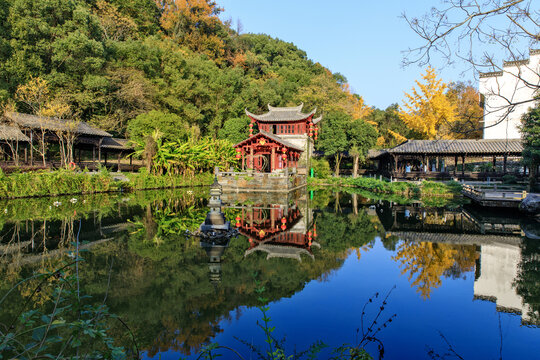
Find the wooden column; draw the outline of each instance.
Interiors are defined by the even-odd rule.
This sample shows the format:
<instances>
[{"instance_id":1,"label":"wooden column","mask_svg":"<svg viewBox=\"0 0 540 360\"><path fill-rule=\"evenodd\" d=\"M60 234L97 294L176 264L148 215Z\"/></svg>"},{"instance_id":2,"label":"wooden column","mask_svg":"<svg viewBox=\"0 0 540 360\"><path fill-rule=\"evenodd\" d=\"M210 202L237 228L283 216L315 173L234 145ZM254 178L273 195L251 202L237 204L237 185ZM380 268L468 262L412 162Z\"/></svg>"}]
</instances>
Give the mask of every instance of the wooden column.
<instances>
[{"instance_id":1,"label":"wooden column","mask_svg":"<svg viewBox=\"0 0 540 360\"><path fill-rule=\"evenodd\" d=\"M32 166L34 165L33 156L33 131L30 131L30 165Z\"/></svg>"},{"instance_id":2,"label":"wooden column","mask_svg":"<svg viewBox=\"0 0 540 360\"><path fill-rule=\"evenodd\" d=\"M104 154L104 164L107 165L108 155L108 154L106 151Z\"/></svg>"},{"instance_id":3,"label":"wooden column","mask_svg":"<svg viewBox=\"0 0 540 360\"><path fill-rule=\"evenodd\" d=\"M94 143L92 146L92 162L95 167L95 159L96 161L95 157L96 159L95 149L96 147Z\"/></svg>"},{"instance_id":4,"label":"wooden column","mask_svg":"<svg viewBox=\"0 0 540 360\"><path fill-rule=\"evenodd\" d=\"M465 155L463 155L461 156L462 160L462 177L464 177L465 167Z\"/></svg>"},{"instance_id":5,"label":"wooden column","mask_svg":"<svg viewBox=\"0 0 540 360\"><path fill-rule=\"evenodd\" d=\"M117 164L117 171L120 172L121 170L121 157L122 153L121 151L118 155Z\"/></svg>"},{"instance_id":6,"label":"wooden column","mask_svg":"<svg viewBox=\"0 0 540 360\"><path fill-rule=\"evenodd\" d=\"M507 155L504 155L503 162L503 173L506 174L507 170Z\"/></svg>"},{"instance_id":7,"label":"wooden column","mask_svg":"<svg viewBox=\"0 0 540 360\"><path fill-rule=\"evenodd\" d=\"M98 162L101 163L101 148L103 139L102 137L99 141L98 146Z\"/></svg>"},{"instance_id":8,"label":"wooden column","mask_svg":"<svg viewBox=\"0 0 540 360\"><path fill-rule=\"evenodd\" d=\"M270 167L270 171L272 172L275 168L275 148L273 145L271 152Z\"/></svg>"},{"instance_id":9,"label":"wooden column","mask_svg":"<svg viewBox=\"0 0 540 360\"><path fill-rule=\"evenodd\" d=\"M493 172L496 172L496 156L493 156Z\"/></svg>"},{"instance_id":10,"label":"wooden column","mask_svg":"<svg viewBox=\"0 0 540 360\"><path fill-rule=\"evenodd\" d=\"M455 165L454 170L454 174L455 176L457 172L458 160L458 156L455 156Z\"/></svg>"},{"instance_id":11,"label":"wooden column","mask_svg":"<svg viewBox=\"0 0 540 360\"><path fill-rule=\"evenodd\" d=\"M255 165L254 164L254 151L252 146L250 149L251 160L250 163L251 161L251 166L248 165L249 168L254 169Z\"/></svg>"}]
</instances>

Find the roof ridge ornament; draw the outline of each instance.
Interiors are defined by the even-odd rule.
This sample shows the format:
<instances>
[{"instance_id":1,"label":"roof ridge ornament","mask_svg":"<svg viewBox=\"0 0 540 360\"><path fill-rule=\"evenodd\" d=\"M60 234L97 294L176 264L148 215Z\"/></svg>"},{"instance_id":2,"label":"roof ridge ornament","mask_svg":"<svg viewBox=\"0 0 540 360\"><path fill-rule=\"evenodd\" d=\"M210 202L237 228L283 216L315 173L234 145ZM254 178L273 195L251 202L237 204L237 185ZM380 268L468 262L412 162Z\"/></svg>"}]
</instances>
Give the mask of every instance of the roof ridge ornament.
<instances>
[{"instance_id":1,"label":"roof ridge ornament","mask_svg":"<svg viewBox=\"0 0 540 360\"><path fill-rule=\"evenodd\" d=\"M271 111L291 111L295 110L299 113L301 113L304 105L303 101L301 104L297 106L287 107L276 107L272 106L269 104L267 105L270 112Z\"/></svg>"}]
</instances>

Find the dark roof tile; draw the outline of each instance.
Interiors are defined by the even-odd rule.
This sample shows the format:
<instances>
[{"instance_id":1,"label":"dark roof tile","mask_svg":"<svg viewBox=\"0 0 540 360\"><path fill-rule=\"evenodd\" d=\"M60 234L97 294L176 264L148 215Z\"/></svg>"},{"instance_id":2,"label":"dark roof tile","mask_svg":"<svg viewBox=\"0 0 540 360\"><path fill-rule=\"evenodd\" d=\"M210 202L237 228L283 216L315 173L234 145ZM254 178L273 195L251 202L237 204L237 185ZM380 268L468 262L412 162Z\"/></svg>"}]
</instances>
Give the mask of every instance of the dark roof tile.
<instances>
[{"instance_id":1,"label":"dark roof tile","mask_svg":"<svg viewBox=\"0 0 540 360\"><path fill-rule=\"evenodd\" d=\"M261 115L257 115L250 112L246 109L245 111L248 116L262 122L274 122L297 121L306 119L309 117L314 115L316 111L316 108L309 113L302 113L303 103L298 106L294 107L273 107L268 104L269 112Z\"/></svg>"},{"instance_id":2,"label":"dark roof tile","mask_svg":"<svg viewBox=\"0 0 540 360\"><path fill-rule=\"evenodd\" d=\"M520 154L523 150L522 140L518 139L458 139L454 140L409 140L387 151L392 154L406 154L410 153L421 154L476 154L480 155L485 154Z\"/></svg>"},{"instance_id":3,"label":"dark roof tile","mask_svg":"<svg viewBox=\"0 0 540 360\"><path fill-rule=\"evenodd\" d=\"M58 118L48 117L40 117L35 115L14 112L6 114L7 118L15 123L21 128L27 128L40 129L42 128L49 131L65 131L71 127L74 127L73 132L82 135L105 137L112 137L112 135L105 131L93 127L82 121L75 121L71 122L67 120Z\"/></svg>"}]
</instances>

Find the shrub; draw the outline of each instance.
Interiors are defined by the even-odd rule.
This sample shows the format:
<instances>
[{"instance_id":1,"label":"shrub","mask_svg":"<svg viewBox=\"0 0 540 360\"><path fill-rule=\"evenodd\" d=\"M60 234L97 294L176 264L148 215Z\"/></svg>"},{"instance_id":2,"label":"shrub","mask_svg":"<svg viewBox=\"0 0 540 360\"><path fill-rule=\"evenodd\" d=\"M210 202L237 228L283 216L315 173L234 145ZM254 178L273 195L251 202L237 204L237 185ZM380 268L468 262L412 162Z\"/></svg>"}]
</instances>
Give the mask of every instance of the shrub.
<instances>
[{"instance_id":1,"label":"shrub","mask_svg":"<svg viewBox=\"0 0 540 360\"><path fill-rule=\"evenodd\" d=\"M331 169L328 161L324 158L312 158L311 161L311 166L314 170L315 177L320 178L326 178L330 177L331 173Z\"/></svg>"},{"instance_id":2,"label":"shrub","mask_svg":"<svg viewBox=\"0 0 540 360\"><path fill-rule=\"evenodd\" d=\"M502 180L503 184L516 184L517 182L517 178L513 175L507 174L502 177Z\"/></svg>"}]
</instances>

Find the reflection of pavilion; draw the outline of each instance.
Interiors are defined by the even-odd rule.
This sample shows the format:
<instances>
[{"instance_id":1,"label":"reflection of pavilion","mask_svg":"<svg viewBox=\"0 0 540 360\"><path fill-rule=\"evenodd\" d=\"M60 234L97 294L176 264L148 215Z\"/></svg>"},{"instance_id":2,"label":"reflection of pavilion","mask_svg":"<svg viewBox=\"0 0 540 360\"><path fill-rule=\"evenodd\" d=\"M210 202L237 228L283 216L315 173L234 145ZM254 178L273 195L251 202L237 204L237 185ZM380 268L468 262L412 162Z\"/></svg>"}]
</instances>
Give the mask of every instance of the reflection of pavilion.
<instances>
[{"instance_id":1,"label":"reflection of pavilion","mask_svg":"<svg viewBox=\"0 0 540 360\"><path fill-rule=\"evenodd\" d=\"M474 287L474 300L487 300L495 303L497 311L520 314L524 324L537 324L535 318L539 318L540 314L534 313L530 306L517 291L515 283L523 263L523 245L524 241L521 235L521 224L519 218L506 215L497 216L493 212L487 213L482 213L474 209L447 210L443 209L430 209L422 207L417 204L412 206L377 206L377 212L386 230L402 240L412 242L425 242L461 245L476 245L479 258L476 263L476 267Z\"/></svg>"},{"instance_id":2,"label":"reflection of pavilion","mask_svg":"<svg viewBox=\"0 0 540 360\"><path fill-rule=\"evenodd\" d=\"M246 236L249 240L250 246L245 253L245 257L258 251L267 253L267 259L274 258L289 258L301 261L301 256L305 255L313 259L312 247L321 247L316 241L316 227L313 223L313 214L308 205L308 199L306 193L298 193L294 198L274 199L271 203L265 202L260 198L251 200L261 200L257 205L230 206L241 209L241 213L237 216L235 225L241 234Z\"/></svg>"},{"instance_id":3,"label":"reflection of pavilion","mask_svg":"<svg viewBox=\"0 0 540 360\"><path fill-rule=\"evenodd\" d=\"M521 237L520 218L506 215L498 216L480 211L474 208L447 209L435 208L425 208L419 203L408 206L400 205L391 206L377 205L377 213L385 229L395 234L400 233L406 238L416 239L425 238L440 238L444 233L449 240L462 238L463 242L479 244L485 241L485 235L499 235L506 237ZM423 241L433 241L427 239Z\"/></svg>"}]
</instances>

